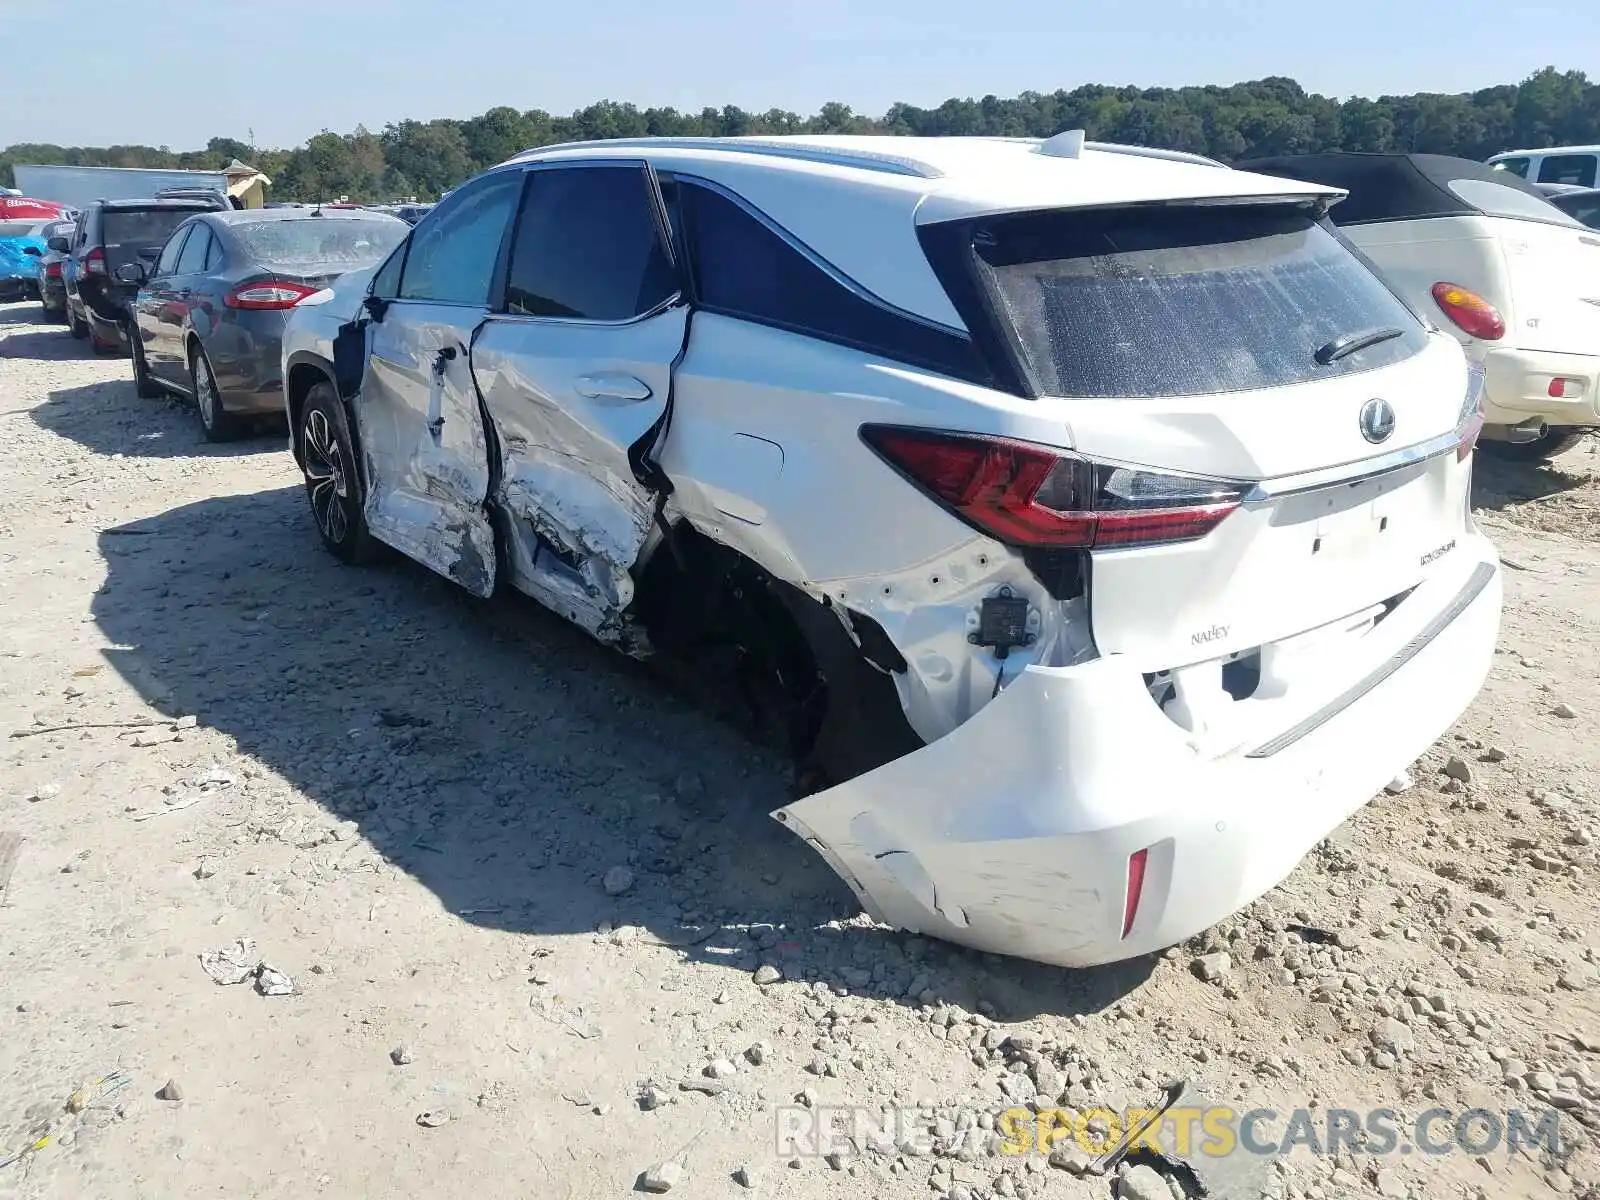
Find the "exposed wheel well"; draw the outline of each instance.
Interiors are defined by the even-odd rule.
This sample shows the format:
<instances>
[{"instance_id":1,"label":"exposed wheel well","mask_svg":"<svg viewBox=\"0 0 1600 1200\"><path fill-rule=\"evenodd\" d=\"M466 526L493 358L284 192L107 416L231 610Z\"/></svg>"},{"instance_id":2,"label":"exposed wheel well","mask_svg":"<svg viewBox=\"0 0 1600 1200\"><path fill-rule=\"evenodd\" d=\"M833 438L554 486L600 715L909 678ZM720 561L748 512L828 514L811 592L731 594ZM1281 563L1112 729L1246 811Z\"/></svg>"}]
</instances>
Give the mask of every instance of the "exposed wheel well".
<instances>
[{"instance_id":1,"label":"exposed wheel well","mask_svg":"<svg viewBox=\"0 0 1600 1200\"><path fill-rule=\"evenodd\" d=\"M296 461L301 462L301 420L306 400L312 388L321 382L334 383L332 370L311 362L298 362L291 365L285 378L285 386L291 442Z\"/></svg>"},{"instance_id":2,"label":"exposed wheel well","mask_svg":"<svg viewBox=\"0 0 1600 1200\"><path fill-rule=\"evenodd\" d=\"M682 523L673 528L673 544L659 546L642 569L631 614L643 624L659 657L689 671L702 683L735 683L757 715L802 768L829 784L845 781L923 746L907 721L891 673L907 666L881 628L867 616L817 601L801 589L776 578L747 557Z\"/></svg>"}]
</instances>

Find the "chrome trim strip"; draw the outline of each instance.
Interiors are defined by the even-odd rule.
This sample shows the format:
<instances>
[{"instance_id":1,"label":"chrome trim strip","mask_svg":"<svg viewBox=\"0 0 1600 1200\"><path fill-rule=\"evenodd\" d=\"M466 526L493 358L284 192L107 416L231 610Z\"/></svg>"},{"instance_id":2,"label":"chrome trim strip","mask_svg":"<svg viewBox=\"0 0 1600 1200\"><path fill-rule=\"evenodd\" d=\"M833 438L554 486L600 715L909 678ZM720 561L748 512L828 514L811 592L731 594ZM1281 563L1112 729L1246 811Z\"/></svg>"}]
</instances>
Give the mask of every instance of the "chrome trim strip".
<instances>
[{"instance_id":1,"label":"chrome trim strip","mask_svg":"<svg viewBox=\"0 0 1600 1200\"><path fill-rule=\"evenodd\" d=\"M609 140L570 142L532 148L513 157L512 163L524 162L542 154L592 148L662 149L708 150L730 153L746 153L869 170L924 179L941 179L944 173L927 163L907 157L854 149L762 139L695 137L649 137Z\"/></svg>"},{"instance_id":2,"label":"chrome trim strip","mask_svg":"<svg viewBox=\"0 0 1600 1200\"><path fill-rule=\"evenodd\" d=\"M1320 709L1285 732L1247 753L1248 759L1263 759L1273 756L1304 738L1354 704L1394 675L1442 633L1478 597L1494 576L1498 567L1486 562L1478 565L1464 586L1448 606L1436 615L1429 623L1377 669Z\"/></svg>"},{"instance_id":3,"label":"chrome trim strip","mask_svg":"<svg viewBox=\"0 0 1600 1200\"><path fill-rule=\"evenodd\" d=\"M1357 484L1437 457L1460 446L1461 434L1457 429L1433 438L1368 459L1255 482L1239 501L1247 507L1272 503L1285 497Z\"/></svg>"}]
</instances>

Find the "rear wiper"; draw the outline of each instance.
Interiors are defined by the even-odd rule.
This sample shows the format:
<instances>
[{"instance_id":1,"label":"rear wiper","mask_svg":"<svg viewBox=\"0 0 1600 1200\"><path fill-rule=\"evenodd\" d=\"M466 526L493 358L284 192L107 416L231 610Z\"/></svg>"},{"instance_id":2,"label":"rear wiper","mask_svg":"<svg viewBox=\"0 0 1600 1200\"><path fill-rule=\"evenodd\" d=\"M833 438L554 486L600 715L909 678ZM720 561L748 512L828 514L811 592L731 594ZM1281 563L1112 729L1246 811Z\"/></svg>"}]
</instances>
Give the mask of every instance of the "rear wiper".
<instances>
[{"instance_id":1,"label":"rear wiper","mask_svg":"<svg viewBox=\"0 0 1600 1200\"><path fill-rule=\"evenodd\" d=\"M1404 329L1388 327L1360 333L1349 334L1333 339L1315 351L1314 360L1319 365L1325 366L1360 351L1404 335Z\"/></svg>"}]
</instances>

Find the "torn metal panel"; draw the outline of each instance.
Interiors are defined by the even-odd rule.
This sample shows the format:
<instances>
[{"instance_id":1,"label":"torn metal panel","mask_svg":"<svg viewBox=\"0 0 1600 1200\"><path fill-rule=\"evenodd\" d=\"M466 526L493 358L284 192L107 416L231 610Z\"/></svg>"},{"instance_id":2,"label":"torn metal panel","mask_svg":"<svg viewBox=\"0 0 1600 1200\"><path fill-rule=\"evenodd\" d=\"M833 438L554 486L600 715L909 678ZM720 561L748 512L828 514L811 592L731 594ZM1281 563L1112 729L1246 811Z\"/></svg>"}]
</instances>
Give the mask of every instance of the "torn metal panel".
<instances>
[{"instance_id":1,"label":"torn metal panel","mask_svg":"<svg viewBox=\"0 0 1600 1200\"><path fill-rule=\"evenodd\" d=\"M907 669L894 675L909 722L924 741L933 741L951 732L978 712L1011 680L1031 665L1064 666L1093 654L1085 603L1080 599L1055 601L1020 557L985 538L975 537L951 554L894 574L806 584L806 590L817 599L828 598L838 609L853 609L873 618L903 657ZM1009 649L1004 655L972 640L983 601L1006 589L1027 602L1032 644Z\"/></svg>"},{"instance_id":2,"label":"torn metal panel","mask_svg":"<svg viewBox=\"0 0 1600 1200\"><path fill-rule=\"evenodd\" d=\"M502 316L489 320L473 345L472 368L499 446L494 503L506 518L507 552L513 585L570 619L601 640L641 654L645 643L622 616L633 599L633 570L654 534L655 495L637 480L628 452L654 429L666 408L674 364L687 332L687 310L679 306L630 324L612 325Z\"/></svg>"},{"instance_id":3,"label":"torn metal panel","mask_svg":"<svg viewBox=\"0 0 1600 1200\"><path fill-rule=\"evenodd\" d=\"M459 306L408 302L389 307L383 320L369 324L370 356L360 392L350 403L358 428L368 480L364 514L373 535L479 596L490 596L495 586L496 560L493 531L485 505L490 483L489 446L467 352L482 311Z\"/></svg>"}]
</instances>

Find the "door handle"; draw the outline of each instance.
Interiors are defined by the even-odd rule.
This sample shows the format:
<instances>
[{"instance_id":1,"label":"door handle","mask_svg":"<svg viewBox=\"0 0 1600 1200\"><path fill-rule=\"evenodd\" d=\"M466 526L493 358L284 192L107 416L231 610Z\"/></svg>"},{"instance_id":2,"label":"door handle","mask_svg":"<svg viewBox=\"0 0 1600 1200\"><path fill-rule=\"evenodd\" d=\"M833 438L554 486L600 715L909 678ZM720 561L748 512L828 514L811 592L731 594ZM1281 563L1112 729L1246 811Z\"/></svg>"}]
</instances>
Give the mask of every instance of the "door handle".
<instances>
[{"instance_id":1,"label":"door handle","mask_svg":"<svg viewBox=\"0 0 1600 1200\"><path fill-rule=\"evenodd\" d=\"M652 398L652 389L643 381L629 375L617 373L596 373L578 377L574 385L579 395L591 399L614 399L630 401L642 401Z\"/></svg>"}]
</instances>

